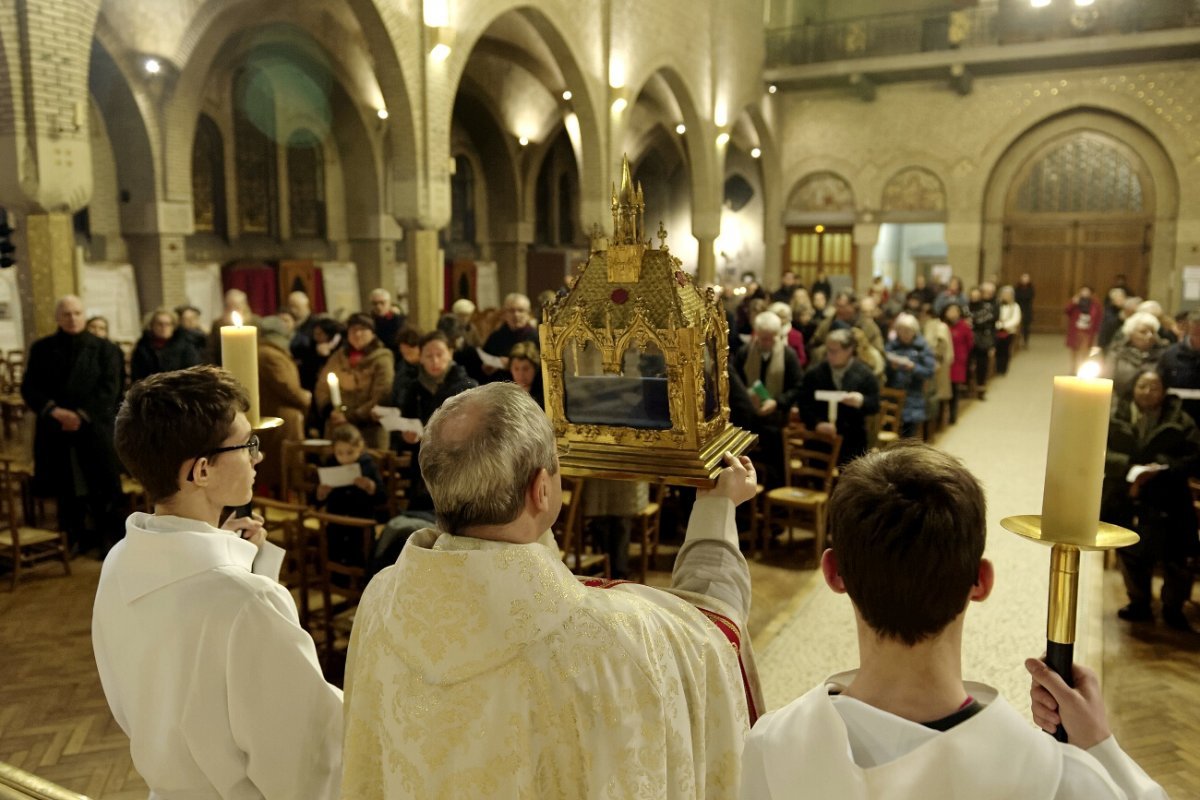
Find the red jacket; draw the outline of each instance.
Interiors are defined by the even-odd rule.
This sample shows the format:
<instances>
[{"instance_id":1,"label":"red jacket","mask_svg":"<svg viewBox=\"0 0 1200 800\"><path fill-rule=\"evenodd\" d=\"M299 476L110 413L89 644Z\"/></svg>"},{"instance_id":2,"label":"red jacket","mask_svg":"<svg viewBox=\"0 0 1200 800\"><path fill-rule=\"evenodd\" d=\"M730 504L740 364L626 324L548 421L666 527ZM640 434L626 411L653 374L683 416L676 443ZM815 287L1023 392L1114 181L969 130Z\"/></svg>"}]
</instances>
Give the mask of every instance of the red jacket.
<instances>
[{"instance_id":1,"label":"red jacket","mask_svg":"<svg viewBox=\"0 0 1200 800\"><path fill-rule=\"evenodd\" d=\"M958 322L949 326L953 343L954 359L950 369L950 375L952 383L968 383L968 367L971 353L974 343L974 335L971 325L966 318L960 318Z\"/></svg>"},{"instance_id":2,"label":"red jacket","mask_svg":"<svg viewBox=\"0 0 1200 800\"><path fill-rule=\"evenodd\" d=\"M1073 349L1086 345L1090 347L1094 344L1103 320L1103 311L1098 301L1093 297L1091 301L1090 318L1081 322L1082 311L1078 303L1072 303L1066 307L1065 312L1068 316L1067 347ZM1086 341L1082 338L1086 336Z\"/></svg>"}]
</instances>

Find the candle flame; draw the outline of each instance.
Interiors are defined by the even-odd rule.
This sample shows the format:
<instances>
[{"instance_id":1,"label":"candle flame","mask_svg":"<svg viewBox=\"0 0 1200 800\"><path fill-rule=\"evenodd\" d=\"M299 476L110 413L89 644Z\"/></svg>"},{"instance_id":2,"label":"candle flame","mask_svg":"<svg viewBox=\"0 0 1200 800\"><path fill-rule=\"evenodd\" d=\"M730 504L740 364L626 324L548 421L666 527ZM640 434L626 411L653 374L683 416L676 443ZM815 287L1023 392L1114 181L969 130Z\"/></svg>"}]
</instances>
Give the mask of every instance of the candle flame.
<instances>
[{"instance_id":1,"label":"candle flame","mask_svg":"<svg viewBox=\"0 0 1200 800\"><path fill-rule=\"evenodd\" d=\"M1090 360L1084 362L1080 367L1077 373L1077 377L1081 378L1094 379L1100 376L1102 369L1101 365L1098 361Z\"/></svg>"},{"instance_id":2,"label":"candle flame","mask_svg":"<svg viewBox=\"0 0 1200 800\"><path fill-rule=\"evenodd\" d=\"M231 319L234 326L239 327L243 327L243 322L241 314L234 310L231 314Z\"/></svg>"},{"instance_id":3,"label":"candle flame","mask_svg":"<svg viewBox=\"0 0 1200 800\"><path fill-rule=\"evenodd\" d=\"M330 372L327 377L327 383L332 387L336 386L340 383L338 377L334 372Z\"/></svg>"}]
</instances>

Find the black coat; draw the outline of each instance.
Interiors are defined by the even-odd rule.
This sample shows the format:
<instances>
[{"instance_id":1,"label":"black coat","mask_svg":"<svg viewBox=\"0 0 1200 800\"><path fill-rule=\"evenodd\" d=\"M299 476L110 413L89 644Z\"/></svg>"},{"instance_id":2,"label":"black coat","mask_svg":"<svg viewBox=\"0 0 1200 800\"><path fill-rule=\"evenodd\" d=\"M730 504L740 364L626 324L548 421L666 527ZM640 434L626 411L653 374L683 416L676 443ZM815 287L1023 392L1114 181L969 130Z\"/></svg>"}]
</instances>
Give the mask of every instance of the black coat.
<instances>
[{"instance_id":1,"label":"black coat","mask_svg":"<svg viewBox=\"0 0 1200 800\"><path fill-rule=\"evenodd\" d=\"M201 363L201 355L194 347L189 336L180 329L176 329L170 340L161 348L156 348L153 343L154 337L150 331L143 333L131 357L130 376L132 383L154 374L188 368Z\"/></svg>"},{"instance_id":2,"label":"black coat","mask_svg":"<svg viewBox=\"0 0 1200 800\"><path fill-rule=\"evenodd\" d=\"M1166 388L1200 389L1200 351L1191 347L1190 343L1186 339L1167 348L1158 363L1157 370L1162 377ZM1182 402L1183 410L1195 420L1200 420L1200 400L1189 399Z\"/></svg>"},{"instance_id":3,"label":"black coat","mask_svg":"<svg viewBox=\"0 0 1200 800\"><path fill-rule=\"evenodd\" d=\"M34 492L41 496L54 496L70 493L75 484L75 475L72 469L72 450L90 494L120 494L118 465L113 445L113 434L117 403L123 384L122 364L118 362L109 343L86 332L71 335L60 331L34 342L30 349L21 391L24 401L36 418L34 446ZM84 419L79 431L66 433L50 413L56 407L74 411Z\"/></svg>"},{"instance_id":4,"label":"black coat","mask_svg":"<svg viewBox=\"0 0 1200 800\"><path fill-rule=\"evenodd\" d=\"M1101 509L1101 520L1131 528L1134 515L1138 517L1138 529L1151 532L1169 532L1177 549L1189 554L1197 552L1197 522L1187 479L1195 474L1200 461L1200 430L1190 416L1183 412L1179 398L1168 395L1164 400L1159 421L1145 436L1140 436L1131 414L1132 400L1120 399L1115 403L1110 421ZM1142 487L1136 499L1130 497L1126 476L1131 466L1152 463L1166 464L1168 468L1150 478Z\"/></svg>"},{"instance_id":5,"label":"black coat","mask_svg":"<svg viewBox=\"0 0 1200 800\"><path fill-rule=\"evenodd\" d=\"M478 385L475 381L468 376L461 366L452 363L444 379L435 392L430 392L418 379L409 383L401 406L403 416L407 418L415 418L426 424L434 413L448 398Z\"/></svg>"},{"instance_id":6,"label":"black coat","mask_svg":"<svg viewBox=\"0 0 1200 800\"><path fill-rule=\"evenodd\" d=\"M837 432L843 438L838 462L843 464L865 453L868 448L866 418L879 412L880 402L880 389L878 380L869 367L855 359L850 364L843 376L841 391L862 393L864 400L862 407L857 409L841 404L837 411ZM836 391L832 370L827 362L823 361L811 367L805 375L799 403L800 415L806 427L814 430L818 423L828 421L828 402L815 400L816 391Z\"/></svg>"}]
</instances>

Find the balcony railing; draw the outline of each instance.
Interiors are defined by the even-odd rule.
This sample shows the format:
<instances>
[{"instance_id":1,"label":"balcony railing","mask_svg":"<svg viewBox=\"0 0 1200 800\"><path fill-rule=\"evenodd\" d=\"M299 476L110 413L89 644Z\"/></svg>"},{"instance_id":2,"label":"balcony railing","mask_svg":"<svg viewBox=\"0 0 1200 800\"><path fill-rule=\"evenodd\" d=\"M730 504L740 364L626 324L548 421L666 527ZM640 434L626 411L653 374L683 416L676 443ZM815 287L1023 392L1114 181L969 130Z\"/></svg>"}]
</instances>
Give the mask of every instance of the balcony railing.
<instances>
[{"instance_id":1,"label":"balcony railing","mask_svg":"<svg viewBox=\"0 0 1200 800\"><path fill-rule=\"evenodd\" d=\"M1077 38L1086 36L1127 34L1200 25L1199 5L1189 0L1157 0L1148 3L1135 0L1101 0L1081 9L1068 0L1056 0L1049 6L1035 10L1026 0L1002 0L1001 6L932 12L887 14L808 24L767 31L767 64L772 67L951 50Z\"/></svg>"}]
</instances>

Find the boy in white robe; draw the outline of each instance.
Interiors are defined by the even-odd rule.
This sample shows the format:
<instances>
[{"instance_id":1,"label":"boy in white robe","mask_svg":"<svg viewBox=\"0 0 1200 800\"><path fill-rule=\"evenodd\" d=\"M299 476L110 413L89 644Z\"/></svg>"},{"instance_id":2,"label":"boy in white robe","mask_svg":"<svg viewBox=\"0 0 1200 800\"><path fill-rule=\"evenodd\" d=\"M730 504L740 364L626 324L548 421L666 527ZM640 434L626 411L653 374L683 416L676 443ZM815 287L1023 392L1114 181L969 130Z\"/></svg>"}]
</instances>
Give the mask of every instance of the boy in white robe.
<instances>
[{"instance_id":1,"label":"boy in white robe","mask_svg":"<svg viewBox=\"0 0 1200 800\"><path fill-rule=\"evenodd\" d=\"M742 797L753 800L804 796L845 800L907 798L1022 798L1026 800L1100 800L1104 798L1165 798L1164 792L1118 746L1108 729L1099 685L1094 672L1076 665L1073 690L1036 658L1025 661L1033 679L1034 716L1039 726L1051 732L1061 720L1070 742L1061 744L1028 724L991 687L963 681L961 674L961 634L968 601L984 601L993 587L993 567L983 556L985 536L985 499L977 480L955 459L922 444L905 444L863 456L844 470L831 501L829 523L833 546L822 555L822 573L832 591L849 594L857 616L860 669L834 676L784 708L761 717L748 738L744 755Z\"/></svg>"},{"instance_id":2,"label":"boy in white robe","mask_svg":"<svg viewBox=\"0 0 1200 800\"><path fill-rule=\"evenodd\" d=\"M347 800L418 798L733 798L738 793L741 746L758 702L748 638L740 636L749 610L749 576L733 524L735 504L755 496L754 467L730 456L715 489L697 499L669 592L625 582L580 581L567 570L549 530L563 502L554 434L544 412L514 383L492 383L453 397L430 419L423 440L419 463L438 510L438 528L419 531L410 539L396 563L373 578L358 609L347 662L345 772L342 795Z\"/></svg>"},{"instance_id":3,"label":"boy in white robe","mask_svg":"<svg viewBox=\"0 0 1200 800\"><path fill-rule=\"evenodd\" d=\"M312 638L300 627L292 595L276 581L284 551L265 541L260 519L242 518L219 528L223 508L249 503L261 453L246 416L247 393L227 372L208 366L155 375L132 386L117 417L115 443L123 462L155 501L155 514L135 513L128 518L126 537L110 551L103 565L93 613L93 646L103 689L115 719L129 737L134 765L151 789L150 798L320 800L336 796L341 774L342 693L323 679Z\"/></svg>"}]
</instances>

